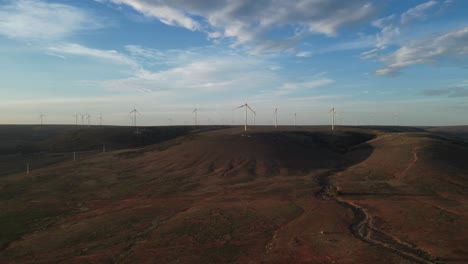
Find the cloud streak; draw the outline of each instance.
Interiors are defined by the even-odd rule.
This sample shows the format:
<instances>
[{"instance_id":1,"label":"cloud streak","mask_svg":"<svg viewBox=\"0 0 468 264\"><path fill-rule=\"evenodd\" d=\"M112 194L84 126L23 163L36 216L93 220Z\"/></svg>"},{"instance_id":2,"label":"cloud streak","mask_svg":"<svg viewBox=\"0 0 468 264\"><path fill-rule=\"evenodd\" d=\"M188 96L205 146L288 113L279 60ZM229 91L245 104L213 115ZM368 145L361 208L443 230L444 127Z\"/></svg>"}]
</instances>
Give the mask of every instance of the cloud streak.
<instances>
[{"instance_id":1,"label":"cloud streak","mask_svg":"<svg viewBox=\"0 0 468 264\"><path fill-rule=\"evenodd\" d=\"M438 4L438 2L432 0L419 5L412 8L401 14L400 23L405 24L412 20L417 19L424 19L426 16L425 12L426 12L433 7Z\"/></svg>"},{"instance_id":2,"label":"cloud streak","mask_svg":"<svg viewBox=\"0 0 468 264\"><path fill-rule=\"evenodd\" d=\"M87 29L97 28L101 27L97 19L88 13L80 9L68 5L56 3L52 3L36 0L19 0L17 1L5 1L8 3L0 7L0 34L9 38L31 41L42 41L57 40L65 38L77 32Z\"/></svg>"},{"instance_id":3,"label":"cloud streak","mask_svg":"<svg viewBox=\"0 0 468 264\"><path fill-rule=\"evenodd\" d=\"M58 45L48 47L47 50L50 54L55 55L61 56L65 59L64 55L81 56L90 57L118 64L132 66L130 67L138 68L140 67L138 63L128 56L118 52L114 50L103 50L90 48L79 44L73 43L63 43Z\"/></svg>"},{"instance_id":4,"label":"cloud streak","mask_svg":"<svg viewBox=\"0 0 468 264\"><path fill-rule=\"evenodd\" d=\"M296 43L300 38L307 34L323 34L329 36L335 36L340 28L354 24L368 21L375 13L375 7L367 0L360 0L346 1L336 0L320 1L314 0L292 1L269 0L261 1L240 0L236 1L220 0L215 1L197 0L178 0L174 1L152 0L106 0L117 5L127 5L146 16L155 18L168 25L183 27L193 31L201 31L206 33L210 39L231 39L233 46L246 46L251 47L252 52L257 53L286 50ZM269 34L279 27L290 28L289 37L281 40L276 40L269 38Z\"/></svg>"},{"instance_id":5,"label":"cloud streak","mask_svg":"<svg viewBox=\"0 0 468 264\"><path fill-rule=\"evenodd\" d=\"M452 31L425 39L418 40L401 47L391 54L384 56L380 59L385 65L374 73L379 76L394 76L399 74L402 69L410 66L419 64L428 65L432 65L443 58L447 58L458 59L468 55L468 46L465 44L468 43L468 26L460 29Z\"/></svg>"}]
</instances>

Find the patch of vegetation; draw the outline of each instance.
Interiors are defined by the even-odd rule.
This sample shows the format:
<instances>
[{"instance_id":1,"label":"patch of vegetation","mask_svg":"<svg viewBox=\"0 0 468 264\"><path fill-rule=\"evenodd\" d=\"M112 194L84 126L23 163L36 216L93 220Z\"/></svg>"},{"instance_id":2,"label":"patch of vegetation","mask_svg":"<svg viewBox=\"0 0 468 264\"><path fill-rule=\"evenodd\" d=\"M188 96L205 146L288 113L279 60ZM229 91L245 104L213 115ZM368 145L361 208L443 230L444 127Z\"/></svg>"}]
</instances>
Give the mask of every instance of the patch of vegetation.
<instances>
[{"instance_id":1,"label":"patch of vegetation","mask_svg":"<svg viewBox=\"0 0 468 264\"><path fill-rule=\"evenodd\" d=\"M333 185L328 185L324 187L322 191L322 194L330 198L334 198L338 196L339 194L338 188Z\"/></svg>"},{"instance_id":2,"label":"patch of vegetation","mask_svg":"<svg viewBox=\"0 0 468 264\"><path fill-rule=\"evenodd\" d=\"M42 207L40 208L30 208L17 212L4 213L0 214L0 249L2 249L12 242L18 239L23 235L31 231L33 226L38 222L47 218L52 218L64 213L64 211L52 208L46 208Z\"/></svg>"}]
</instances>

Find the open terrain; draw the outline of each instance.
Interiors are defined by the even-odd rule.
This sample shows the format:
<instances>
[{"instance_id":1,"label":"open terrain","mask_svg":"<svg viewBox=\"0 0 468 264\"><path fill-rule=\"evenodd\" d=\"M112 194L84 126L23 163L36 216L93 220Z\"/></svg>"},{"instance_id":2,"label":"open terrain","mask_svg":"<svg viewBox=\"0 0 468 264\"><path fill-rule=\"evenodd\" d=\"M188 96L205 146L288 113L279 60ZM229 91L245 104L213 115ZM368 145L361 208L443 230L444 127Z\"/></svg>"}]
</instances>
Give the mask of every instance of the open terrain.
<instances>
[{"instance_id":1,"label":"open terrain","mask_svg":"<svg viewBox=\"0 0 468 264\"><path fill-rule=\"evenodd\" d=\"M0 127L1 140L0 177L0 263L454 263L468 263L468 142L435 134L427 128L381 127L341 127L332 132L328 127L256 127L245 133L240 127L199 129L184 127L148 128L135 135L132 128L16 127ZM37 164L28 176L23 170L26 159ZM69 152L94 150L73 161ZM108 148L106 152L99 151L104 143Z\"/></svg>"}]
</instances>

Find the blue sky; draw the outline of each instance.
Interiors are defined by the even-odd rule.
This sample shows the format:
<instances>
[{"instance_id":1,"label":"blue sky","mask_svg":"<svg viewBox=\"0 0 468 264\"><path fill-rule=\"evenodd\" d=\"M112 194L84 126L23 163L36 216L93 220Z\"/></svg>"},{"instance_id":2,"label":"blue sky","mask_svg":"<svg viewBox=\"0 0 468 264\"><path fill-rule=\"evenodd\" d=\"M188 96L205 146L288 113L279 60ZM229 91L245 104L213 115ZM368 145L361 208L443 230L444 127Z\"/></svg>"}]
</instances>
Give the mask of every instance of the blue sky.
<instances>
[{"instance_id":1,"label":"blue sky","mask_svg":"<svg viewBox=\"0 0 468 264\"><path fill-rule=\"evenodd\" d=\"M338 124L462 125L468 123L468 2L463 0L396 0L382 1L360 0L311 0L291 1L269 0L256 1L244 0L85 0L81 1L25 0L0 0L0 123L39 123L39 113L45 114L46 123L66 124L75 122L73 114L92 114L91 122L96 125L101 114L105 124L131 125L130 111L135 107L140 111L139 125L192 124L192 109L199 108L199 123L241 124L243 112L231 110L246 100L257 112L257 123L270 125L273 121L273 108L279 107L279 124L292 124L295 112L299 124L327 124L331 118L327 113L333 104L338 111Z\"/></svg>"}]
</instances>

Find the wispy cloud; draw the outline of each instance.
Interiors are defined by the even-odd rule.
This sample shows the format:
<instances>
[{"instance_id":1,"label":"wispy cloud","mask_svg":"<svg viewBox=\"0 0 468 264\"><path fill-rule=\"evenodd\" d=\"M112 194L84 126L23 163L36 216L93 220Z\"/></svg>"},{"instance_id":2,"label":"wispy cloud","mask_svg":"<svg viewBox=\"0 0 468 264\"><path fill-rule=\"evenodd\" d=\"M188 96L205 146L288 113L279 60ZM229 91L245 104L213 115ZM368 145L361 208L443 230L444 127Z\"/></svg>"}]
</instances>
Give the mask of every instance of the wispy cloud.
<instances>
[{"instance_id":1,"label":"wispy cloud","mask_svg":"<svg viewBox=\"0 0 468 264\"><path fill-rule=\"evenodd\" d=\"M321 78L314 80L305 82L285 83L274 92L274 94L279 96L288 94L296 92L299 90L309 89L313 89L331 84L335 83L335 80L328 78Z\"/></svg>"},{"instance_id":2,"label":"wispy cloud","mask_svg":"<svg viewBox=\"0 0 468 264\"><path fill-rule=\"evenodd\" d=\"M432 1L429 1L414 7L401 14L401 16L400 20L402 24L408 23L410 21L416 19L424 19L426 16L426 12L433 7L439 3L436 1L430 0Z\"/></svg>"},{"instance_id":3,"label":"wispy cloud","mask_svg":"<svg viewBox=\"0 0 468 264\"><path fill-rule=\"evenodd\" d=\"M259 90L263 93L267 90L273 96L290 94L331 84L335 81L323 75L327 73L319 73L301 82L289 82L287 76L281 74L281 67L265 58L250 55L239 52L224 52L214 49L199 50L195 49L187 50L172 50L167 53L157 50L134 45L127 45L124 53L113 50L103 50L91 48L75 43L61 43L63 44L48 47L47 51L54 55L69 57L87 57L127 66L130 70L127 78L96 81L83 81L83 84L100 87L109 90L133 90L151 92L171 91L176 92L209 92L234 91L243 92ZM151 67L146 67L146 61L152 61L158 60L160 70L151 70Z\"/></svg>"},{"instance_id":4,"label":"wispy cloud","mask_svg":"<svg viewBox=\"0 0 468 264\"><path fill-rule=\"evenodd\" d=\"M83 56L95 58L119 64L127 65L131 66L135 68L139 68L139 64L131 58L126 55L114 50L103 50L90 48L79 44L73 43L64 43L57 45L48 47L47 51L52 54L64 57L64 55L79 56Z\"/></svg>"},{"instance_id":5,"label":"wispy cloud","mask_svg":"<svg viewBox=\"0 0 468 264\"><path fill-rule=\"evenodd\" d=\"M418 40L403 46L394 52L381 58L381 61L385 64L382 68L377 70L374 74L382 76L394 76L399 74L401 69L418 64L435 64L439 59L447 57L455 59L458 56L462 58L468 55L468 46L465 44L468 43L468 26L460 29L448 32L447 33L425 39Z\"/></svg>"},{"instance_id":6,"label":"wispy cloud","mask_svg":"<svg viewBox=\"0 0 468 264\"><path fill-rule=\"evenodd\" d=\"M373 59L384 63L383 67L375 71L375 75L380 76L395 76L399 75L401 70L412 65L423 64L428 64L435 65L441 58L452 57L461 55L463 61L463 56L467 55L466 45L468 32L466 28L457 29L443 33L435 34L423 38L410 40L407 35L404 43L402 40L402 29L408 31L408 23L413 20L419 20L427 18L429 10L437 6L444 7L452 2L441 2L432 0L418 5L403 12L399 15L393 14L387 16L373 21L372 26L379 28L379 32L374 35L375 45L373 49L360 53L361 59ZM385 53L390 46L398 48L392 53Z\"/></svg>"},{"instance_id":7,"label":"wispy cloud","mask_svg":"<svg viewBox=\"0 0 468 264\"><path fill-rule=\"evenodd\" d=\"M152 17L168 25L178 26L193 30L205 32L210 39L232 39L233 46L244 45L250 47L252 52L259 53L274 51L283 51L288 49L293 45L305 34L323 34L329 36L335 36L340 28L353 24L368 21L375 14L376 8L367 0L342 1L338 0L318 1L314 0L294 1L278 1L274 0L258 1L243 0L233 1L224 0L216 1L191 0L171 1L157 0L153 1L141 0L106 0L119 5L126 5L147 16ZM286 26L291 28L289 37L279 40L270 39L267 35L279 26Z\"/></svg>"},{"instance_id":8,"label":"wispy cloud","mask_svg":"<svg viewBox=\"0 0 468 264\"><path fill-rule=\"evenodd\" d=\"M18 39L30 41L44 41L62 39L82 30L101 27L99 20L87 12L75 7L69 5L58 3L53 3L37 0L7 0L5 5L0 5L0 34L13 39Z\"/></svg>"},{"instance_id":9,"label":"wispy cloud","mask_svg":"<svg viewBox=\"0 0 468 264\"><path fill-rule=\"evenodd\" d=\"M424 95L431 96L437 96L458 97L468 97L468 80L466 80L462 82L462 83L447 87L435 89L428 89L423 92Z\"/></svg>"},{"instance_id":10,"label":"wispy cloud","mask_svg":"<svg viewBox=\"0 0 468 264\"><path fill-rule=\"evenodd\" d=\"M133 75L124 79L110 80L99 82L98 85L113 90L130 89L144 91L164 91L168 90L177 91L214 91L237 90L245 90L252 89L263 86L270 86L276 83L279 79L271 69L270 63L258 58L251 58L247 56L238 55L216 54L209 55L205 53L205 59L199 59L200 55L195 55L194 60L185 58L176 65L171 65L166 69L157 71L145 70L135 71Z\"/></svg>"}]
</instances>

